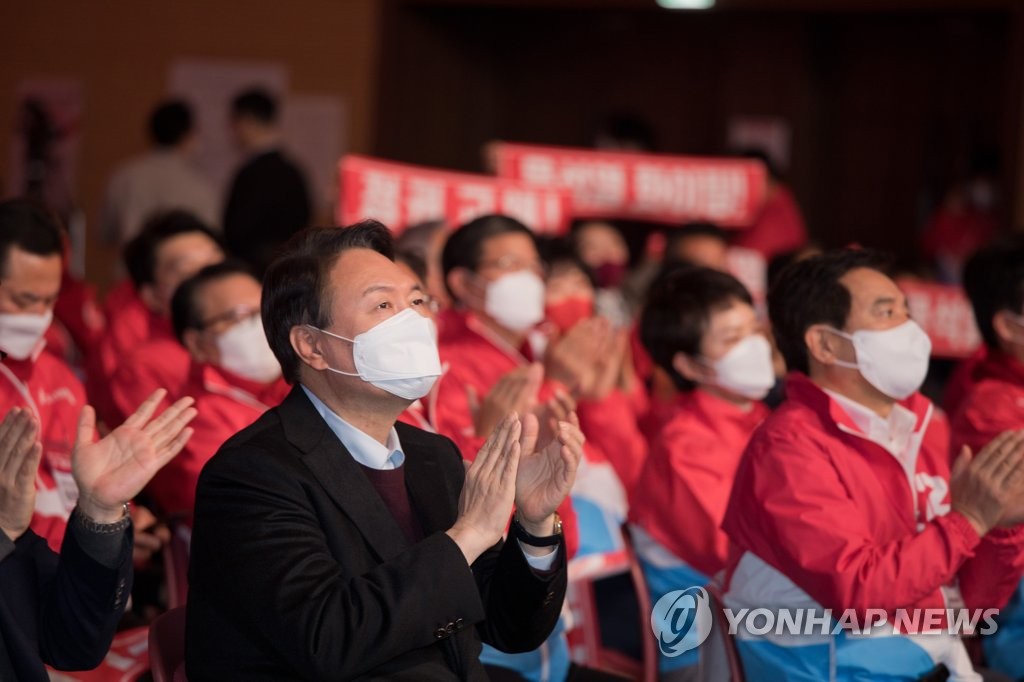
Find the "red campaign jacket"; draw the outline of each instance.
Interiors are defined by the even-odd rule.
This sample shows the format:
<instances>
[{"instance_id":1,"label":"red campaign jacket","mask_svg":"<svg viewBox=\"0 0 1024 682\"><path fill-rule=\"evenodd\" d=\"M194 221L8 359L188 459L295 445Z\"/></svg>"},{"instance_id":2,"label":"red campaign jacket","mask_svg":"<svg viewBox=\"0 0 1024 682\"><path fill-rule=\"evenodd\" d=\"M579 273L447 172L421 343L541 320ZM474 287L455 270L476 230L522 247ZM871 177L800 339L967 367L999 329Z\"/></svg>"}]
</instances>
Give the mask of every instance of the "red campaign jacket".
<instances>
[{"instance_id":1,"label":"red campaign jacket","mask_svg":"<svg viewBox=\"0 0 1024 682\"><path fill-rule=\"evenodd\" d=\"M16 407L27 407L35 413L40 423L40 441L43 447L42 457L36 480L37 497L31 527L34 532L45 539L52 550L59 553L70 512L77 499L77 490L71 475L71 455L75 441L78 421L82 409L86 403L84 390L81 383L64 363L49 353L41 352L35 360L16 361L9 357L0 364L0 413L4 414Z\"/></svg>"},{"instance_id":2,"label":"red campaign jacket","mask_svg":"<svg viewBox=\"0 0 1024 682\"><path fill-rule=\"evenodd\" d=\"M652 443L651 451L636 486L630 492L630 519L676 556L705 575L712 576L726 566L729 548L728 538L720 528L729 499L736 471L751 435L770 411L757 401L748 412L698 388L682 394L677 399L666 422Z\"/></svg>"},{"instance_id":3,"label":"red campaign jacket","mask_svg":"<svg viewBox=\"0 0 1024 682\"><path fill-rule=\"evenodd\" d=\"M975 375L978 367L984 360L988 352L987 347L982 345L970 356L961 361L956 367L946 383L942 398L942 405L944 409L951 418L957 414L963 401L970 392L977 380Z\"/></svg>"},{"instance_id":4,"label":"red campaign jacket","mask_svg":"<svg viewBox=\"0 0 1024 682\"><path fill-rule=\"evenodd\" d=\"M184 395L191 364L191 359L186 349L172 337L159 337L144 343L125 356L110 381L110 391L117 424L133 412L147 398L160 387L168 392L157 410L158 414Z\"/></svg>"},{"instance_id":5,"label":"red campaign jacket","mask_svg":"<svg viewBox=\"0 0 1024 682\"><path fill-rule=\"evenodd\" d=\"M760 213L753 225L743 230L738 230L733 244L760 252L767 261L775 256L796 250L807 243L807 234L803 218L794 197L788 189L778 185L766 200Z\"/></svg>"},{"instance_id":6,"label":"red campaign jacket","mask_svg":"<svg viewBox=\"0 0 1024 682\"><path fill-rule=\"evenodd\" d=\"M982 360L976 362L972 373L973 385L962 401L952 420L953 437L951 450L954 457L958 454L961 446L967 444L975 454L1000 433L1007 430L1018 430L1024 428L1024 364L1001 352L993 350Z\"/></svg>"},{"instance_id":7,"label":"red campaign jacket","mask_svg":"<svg viewBox=\"0 0 1024 682\"><path fill-rule=\"evenodd\" d=\"M442 312L443 323L440 327L439 348L444 374L439 378L427 399L426 414L429 423L435 426L439 434L449 437L455 442L465 460L473 461L486 438L478 438L475 434L467 387L474 388L478 400L482 400L503 375L528 363L528 359L517 350L503 345L500 340L491 338L481 324L470 314L453 310ZM571 559L579 545L578 529L570 500L568 496L557 511L562 519L568 555ZM544 400L552 395L557 386L554 382L545 381L540 390L539 399Z\"/></svg>"},{"instance_id":8,"label":"red campaign jacket","mask_svg":"<svg viewBox=\"0 0 1024 682\"><path fill-rule=\"evenodd\" d=\"M194 398L197 415L191 423L194 433L183 450L157 473L147 489L165 516L181 518L191 524L197 481L202 468L226 440L255 421L268 409L280 403L291 389L282 378L268 384L258 384L235 377L209 364L194 363L190 366L184 394Z\"/></svg>"},{"instance_id":9,"label":"red campaign jacket","mask_svg":"<svg viewBox=\"0 0 1024 682\"><path fill-rule=\"evenodd\" d=\"M114 404L110 388L110 381L118 369L137 348L154 336L173 337L169 320L151 313L138 297L131 282L124 280L110 291L105 301L106 331L95 347L95 352L88 357L86 386L90 401L96 408L100 418L112 427L120 423L124 417Z\"/></svg>"},{"instance_id":10,"label":"red campaign jacket","mask_svg":"<svg viewBox=\"0 0 1024 682\"><path fill-rule=\"evenodd\" d=\"M1024 572L1024 528L996 529L981 539L964 516L949 509L949 478L948 435L941 421L931 421L932 404L918 393L901 403L919 417L915 433L924 434L914 473L915 490L913 494L907 477L895 456L858 434L852 421L830 397L804 375L794 372L787 380L787 399L754 434L738 470L723 526L734 546L730 558L730 577L743 554L750 551L791 580L824 607L836 610L855 608L862 619L867 608L885 609L893 619L896 608L947 608L940 587L957 580L967 608L999 608L1005 604Z\"/></svg>"},{"instance_id":11,"label":"red campaign jacket","mask_svg":"<svg viewBox=\"0 0 1024 682\"><path fill-rule=\"evenodd\" d=\"M581 429L586 435L585 453L591 461L606 461L611 465L624 490L629 491L636 483L647 458L648 444L638 425L639 415L636 397L619 390L615 390L599 401L582 400L577 403Z\"/></svg>"}]
</instances>

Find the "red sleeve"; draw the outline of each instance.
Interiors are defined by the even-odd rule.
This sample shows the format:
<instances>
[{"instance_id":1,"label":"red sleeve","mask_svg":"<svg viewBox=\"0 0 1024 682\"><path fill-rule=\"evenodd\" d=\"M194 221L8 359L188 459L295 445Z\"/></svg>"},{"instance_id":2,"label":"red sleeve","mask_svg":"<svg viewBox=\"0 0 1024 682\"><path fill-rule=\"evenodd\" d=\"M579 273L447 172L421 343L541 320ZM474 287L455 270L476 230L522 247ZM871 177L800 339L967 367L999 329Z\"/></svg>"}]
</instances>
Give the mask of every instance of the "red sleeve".
<instances>
[{"instance_id":1,"label":"red sleeve","mask_svg":"<svg viewBox=\"0 0 1024 682\"><path fill-rule=\"evenodd\" d=\"M449 437L456 445L465 460L472 462L486 439L476 436L469 401L467 386L456 374L449 369L437 381L427 401L426 409L429 421L434 425L439 434ZM478 392L478 396L481 401L486 393Z\"/></svg>"},{"instance_id":2,"label":"red sleeve","mask_svg":"<svg viewBox=\"0 0 1024 682\"><path fill-rule=\"evenodd\" d=\"M976 551L974 557L966 562L958 574L961 593L967 607L972 609L1001 608L1005 606L1024 575L1024 525L1019 525L1009 529L995 528L985 536Z\"/></svg>"},{"instance_id":3,"label":"red sleeve","mask_svg":"<svg viewBox=\"0 0 1024 682\"><path fill-rule=\"evenodd\" d=\"M867 608L885 609L891 615L898 609L912 606L945 608L939 587L950 583L966 560L974 554L981 540L967 519L955 511L931 521L920 534L909 530L901 538L879 543L864 519L864 511L848 497L843 483L828 454L818 444L789 431L782 437L756 432L738 476L724 526L727 533L745 549L750 549L773 565L825 607L835 610L854 608L863 616Z\"/></svg>"},{"instance_id":4,"label":"red sleeve","mask_svg":"<svg viewBox=\"0 0 1024 682\"><path fill-rule=\"evenodd\" d=\"M582 430L591 444L600 449L612 466L626 490L631 490L639 477L647 454L647 443L637 424L636 414L628 397L623 392L616 390L600 401L580 401L578 405L578 414Z\"/></svg>"}]
</instances>

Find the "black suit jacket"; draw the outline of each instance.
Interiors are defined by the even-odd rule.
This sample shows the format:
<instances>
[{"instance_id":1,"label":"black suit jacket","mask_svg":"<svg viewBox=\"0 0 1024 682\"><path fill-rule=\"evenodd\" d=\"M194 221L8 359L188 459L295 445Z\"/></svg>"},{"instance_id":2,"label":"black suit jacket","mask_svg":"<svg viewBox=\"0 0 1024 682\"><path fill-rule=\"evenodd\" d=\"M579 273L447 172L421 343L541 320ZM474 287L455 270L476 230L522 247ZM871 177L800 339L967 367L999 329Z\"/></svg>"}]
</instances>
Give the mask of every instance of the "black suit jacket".
<instances>
[{"instance_id":1,"label":"black suit jacket","mask_svg":"<svg viewBox=\"0 0 1024 682\"><path fill-rule=\"evenodd\" d=\"M186 636L186 671L191 682L206 680L377 679L442 680L487 678L479 661L481 638L501 650L515 652L533 650L547 638L557 621L566 586L565 548L560 546L553 570L541 574L531 570L516 542L497 544L469 567L457 545L444 532L455 523L465 472L460 454L451 440L400 423L396 425L406 458L404 468L411 501L427 537L411 545L367 477L297 385L284 402L227 442L205 467L199 479L192 542Z\"/></svg>"},{"instance_id":2,"label":"black suit jacket","mask_svg":"<svg viewBox=\"0 0 1024 682\"><path fill-rule=\"evenodd\" d=\"M24 533L14 544L14 550L0 561L0 681L47 682L49 678L44 668L44 662L59 670L86 670L96 667L106 655L130 594L132 575L131 550L132 544L131 529L124 533L115 567L108 567L96 561L83 549L78 536L79 531L72 520L68 527L59 556L50 549L45 540L31 531Z\"/></svg>"}]
</instances>

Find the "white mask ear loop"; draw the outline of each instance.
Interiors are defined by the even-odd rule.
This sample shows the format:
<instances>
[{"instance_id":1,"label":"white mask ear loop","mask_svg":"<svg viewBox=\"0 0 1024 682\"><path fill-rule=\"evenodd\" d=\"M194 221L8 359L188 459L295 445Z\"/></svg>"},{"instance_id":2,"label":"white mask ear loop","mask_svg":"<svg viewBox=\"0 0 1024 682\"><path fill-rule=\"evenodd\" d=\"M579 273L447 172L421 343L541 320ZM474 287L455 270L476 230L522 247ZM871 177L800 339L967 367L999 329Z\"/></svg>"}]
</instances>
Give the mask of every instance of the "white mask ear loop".
<instances>
[{"instance_id":1,"label":"white mask ear loop","mask_svg":"<svg viewBox=\"0 0 1024 682\"><path fill-rule=\"evenodd\" d=\"M853 346L853 336L847 333L829 326L825 326L824 329L845 339L851 342ZM833 364L837 366L852 369L859 369L859 365L858 362L850 362L841 360L836 358ZM854 345L854 353L856 357L856 348Z\"/></svg>"},{"instance_id":2,"label":"white mask ear loop","mask_svg":"<svg viewBox=\"0 0 1024 682\"><path fill-rule=\"evenodd\" d=\"M303 326L307 328L352 344L356 343L353 340L317 327L313 325L307 324ZM328 370L335 373L347 376L360 377L358 372L353 373L347 372L333 368L327 365Z\"/></svg>"}]
</instances>

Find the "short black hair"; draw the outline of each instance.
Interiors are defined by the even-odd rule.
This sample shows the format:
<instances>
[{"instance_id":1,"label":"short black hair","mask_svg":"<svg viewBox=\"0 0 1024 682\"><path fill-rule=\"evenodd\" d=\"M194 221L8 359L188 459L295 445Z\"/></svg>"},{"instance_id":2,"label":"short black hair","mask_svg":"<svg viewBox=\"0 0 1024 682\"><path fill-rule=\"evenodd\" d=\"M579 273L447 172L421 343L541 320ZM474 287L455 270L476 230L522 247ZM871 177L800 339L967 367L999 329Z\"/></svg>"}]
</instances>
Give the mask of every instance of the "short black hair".
<instances>
[{"instance_id":1,"label":"short black hair","mask_svg":"<svg viewBox=\"0 0 1024 682\"><path fill-rule=\"evenodd\" d=\"M203 330L204 320L200 303L203 291L207 285L232 276L241 275L257 280L251 269L245 264L236 260L228 260L206 266L194 275L181 283L173 294L170 305L171 319L175 335L181 343L185 331L189 329Z\"/></svg>"},{"instance_id":2,"label":"short black hair","mask_svg":"<svg viewBox=\"0 0 1024 682\"><path fill-rule=\"evenodd\" d=\"M36 202L25 199L15 199L0 202L0 275L6 274L9 256L12 247L39 256L63 255L63 242L60 228L49 212Z\"/></svg>"},{"instance_id":3,"label":"short black hair","mask_svg":"<svg viewBox=\"0 0 1024 682\"><path fill-rule=\"evenodd\" d=\"M126 268L136 288L154 282L158 249L164 242L179 235L194 232L204 234L223 249L222 241L212 230L195 215L187 211L177 209L155 214L146 221L140 233L125 246L123 257Z\"/></svg>"},{"instance_id":4,"label":"short black hair","mask_svg":"<svg viewBox=\"0 0 1024 682\"><path fill-rule=\"evenodd\" d=\"M437 233L447 228L447 223L443 220L433 220L419 223L406 227L396 239L396 250L403 253L413 253L425 260L427 259L431 241Z\"/></svg>"},{"instance_id":5,"label":"short black hair","mask_svg":"<svg viewBox=\"0 0 1024 682\"><path fill-rule=\"evenodd\" d=\"M276 98L263 88L254 87L245 90L237 94L231 103L231 113L233 118L250 118L269 125L277 120L278 106Z\"/></svg>"},{"instance_id":6,"label":"short black hair","mask_svg":"<svg viewBox=\"0 0 1024 682\"><path fill-rule=\"evenodd\" d=\"M527 235L536 245L536 239L534 233L520 221L505 215L493 214L479 217L458 228L448 238L442 253L442 266L446 287L451 295L456 296L448 284L448 276L455 269L459 267L474 271L478 268L484 244L488 239L508 233L519 233Z\"/></svg>"},{"instance_id":7,"label":"short black hair","mask_svg":"<svg viewBox=\"0 0 1024 682\"><path fill-rule=\"evenodd\" d=\"M713 223L704 221L695 221L686 223L677 228L666 230L666 236L665 257L668 262L682 262L673 255L680 244L688 239L696 237L704 237L716 239L728 247L729 241L729 233L719 226Z\"/></svg>"},{"instance_id":8,"label":"short black hair","mask_svg":"<svg viewBox=\"0 0 1024 682\"><path fill-rule=\"evenodd\" d=\"M149 120L149 129L150 137L157 146L164 148L176 147L193 128L193 114L187 103L181 100L171 100L160 104L153 111Z\"/></svg>"},{"instance_id":9,"label":"short black hair","mask_svg":"<svg viewBox=\"0 0 1024 682\"><path fill-rule=\"evenodd\" d=\"M776 343L789 369L809 374L809 357L804 337L807 329L816 324L828 324L839 331L845 326L850 313L852 299L850 291L840 282L841 278L854 269L865 268L888 274L889 259L881 254L866 250L843 249L830 251L790 264L779 274L768 293L768 310Z\"/></svg>"},{"instance_id":10,"label":"short black hair","mask_svg":"<svg viewBox=\"0 0 1024 682\"><path fill-rule=\"evenodd\" d=\"M566 237L552 237L538 237L536 241L539 254L543 262L547 265L549 273L561 266L568 266L579 270L585 275L594 289L598 289L596 278L593 272L576 254L572 240Z\"/></svg>"},{"instance_id":11,"label":"short black hair","mask_svg":"<svg viewBox=\"0 0 1024 682\"><path fill-rule=\"evenodd\" d=\"M396 249L395 254L395 258L396 262L404 264L409 267L420 281L425 283L427 279L427 264L423 257L418 253L412 250Z\"/></svg>"},{"instance_id":12,"label":"short black hair","mask_svg":"<svg viewBox=\"0 0 1024 682\"><path fill-rule=\"evenodd\" d=\"M992 324L993 316L1000 311L1006 310L1018 315L1024 314L1024 241L1019 238L988 246L978 251L968 260L963 272L963 285L972 305L979 332L989 348L995 349L999 348L999 338Z\"/></svg>"},{"instance_id":13,"label":"short black hair","mask_svg":"<svg viewBox=\"0 0 1024 682\"><path fill-rule=\"evenodd\" d=\"M753 304L751 295L741 282L731 275L710 268L687 265L669 265L662 269L651 286L639 323L640 337L653 362L667 372L680 390L691 390L696 385L681 375L672 365L677 352L692 357L700 356L701 342L714 313L731 307L737 303Z\"/></svg>"},{"instance_id":14,"label":"short black hair","mask_svg":"<svg viewBox=\"0 0 1024 682\"><path fill-rule=\"evenodd\" d=\"M292 328L301 325L311 325L323 330L331 325L330 311L331 305L329 286L331 269L344 251L356 248L370 249L394 261L394 247L391 233L380 221L366 220L347 227L308 228L297 233L286 243L282 252L271 264L264 276L261 311L264 328L269 344L281 366L284 377L290 383L295 383L299 377L300 360L291 345L290 334Z\"/></svg>"}]
</instances>

